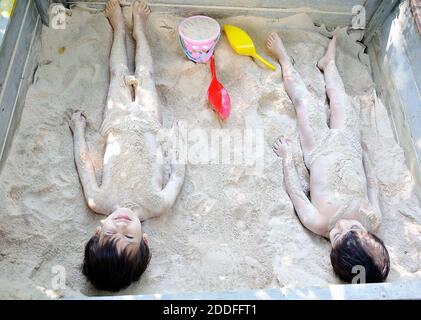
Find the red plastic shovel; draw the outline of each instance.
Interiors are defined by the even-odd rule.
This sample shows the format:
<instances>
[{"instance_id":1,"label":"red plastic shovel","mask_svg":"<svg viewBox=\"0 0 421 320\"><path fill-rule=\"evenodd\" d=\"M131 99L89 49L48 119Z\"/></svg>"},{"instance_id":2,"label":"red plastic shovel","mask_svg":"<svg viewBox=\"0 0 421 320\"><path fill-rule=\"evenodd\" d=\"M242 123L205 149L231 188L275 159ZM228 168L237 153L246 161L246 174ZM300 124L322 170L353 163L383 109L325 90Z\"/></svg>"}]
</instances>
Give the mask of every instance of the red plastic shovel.
<instances>
[{"instance_id":1,"label":"red plastic shovel","mask_svg":"<svg viewBox=\"0 0 421 320\"><path fill-rule=\"evenodd\" d=\"M213 106L214 109L220 117L223 120L227 119L230 113L230 97L227 91L217 79L214 60L214 56L212 56L210 60L210 67L212 75L212 79L210 85L208 89L208 97L209 101Z\"/></svg>"}]
</instances>

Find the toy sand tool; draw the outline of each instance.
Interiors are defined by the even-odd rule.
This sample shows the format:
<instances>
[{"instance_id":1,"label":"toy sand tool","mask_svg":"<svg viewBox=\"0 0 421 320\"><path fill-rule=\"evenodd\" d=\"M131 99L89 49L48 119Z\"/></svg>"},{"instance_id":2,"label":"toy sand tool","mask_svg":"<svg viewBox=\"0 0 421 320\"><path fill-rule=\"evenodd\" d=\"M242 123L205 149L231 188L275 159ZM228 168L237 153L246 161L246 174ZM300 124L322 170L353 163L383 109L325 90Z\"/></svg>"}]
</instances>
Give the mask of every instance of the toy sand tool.
<instances>
[{"instance_id":1,"label":"toy sand tool","mask_svg":"<svg viewBox=\"0 0 421 320\"><path fill-rule=\"evenodd\" d=\"M212 80L208 90L208 100L212 105L214 109L222 120L227 119L230 113L230 97L227 91L219 81L217 80L215 64L213 55L210 60L210 67L212 75Z\"/></svg>"},{"instance_id":2,"label":"toy sand tool","mask_svg":"<svg viewBox=\"0 0 421 320\"><path fill-rule=\"evenodd\" d=\"M245 31L235 26L229 25L224 25L224 30L227 36L229 42L231 46L237 54L246 56L250 56L260 61L267 67L274 71L276 70L276 67L271 64L259 55L257 53L253 41Z\"/></svg>"}]
</instances>

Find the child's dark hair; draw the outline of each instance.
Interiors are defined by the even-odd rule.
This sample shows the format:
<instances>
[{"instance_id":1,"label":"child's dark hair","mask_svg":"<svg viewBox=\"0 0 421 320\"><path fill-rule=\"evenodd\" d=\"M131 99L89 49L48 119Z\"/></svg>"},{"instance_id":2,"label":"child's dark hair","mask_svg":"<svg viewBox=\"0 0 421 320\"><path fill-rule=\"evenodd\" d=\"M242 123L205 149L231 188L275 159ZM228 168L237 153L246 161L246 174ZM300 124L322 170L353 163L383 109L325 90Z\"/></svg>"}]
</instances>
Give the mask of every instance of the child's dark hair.
<instances>
[{"instance_id":1,"label":"child's dark hair","mask_svg":"<svg viewBox=\"0 0 421 320\"><path fill-rule=\"evenodd\" d=\"M86 276L96 289L116 292L129 286L132 282L137 281L146 269L149 263L151 257L149 248L145 241L142 239L138 250L129 252L125 249L119 253L117 249L115 240L109 239L100 244L100 235L94 235L87 243L85 247L85 252L83 266L83 274Z\"/></svg>"},{"instance_id":2,"label":"child's dark hair","mask_svg":"<svg viewBox=\"0 0 421 320\"><path fill-rule=\"evenodd\" d=\"M330 256L332 265L335 272L342 281L350 283L354 277L356 277L358 273L357 269L353 271L353 267L358 266L364 267L365 271L365 279L361 280L367 283L383 282L387 277L389 272L390 266L389 254L382 240L372 233L366 232L349 231L332 250Z\"/></svg>"}]
</instances>

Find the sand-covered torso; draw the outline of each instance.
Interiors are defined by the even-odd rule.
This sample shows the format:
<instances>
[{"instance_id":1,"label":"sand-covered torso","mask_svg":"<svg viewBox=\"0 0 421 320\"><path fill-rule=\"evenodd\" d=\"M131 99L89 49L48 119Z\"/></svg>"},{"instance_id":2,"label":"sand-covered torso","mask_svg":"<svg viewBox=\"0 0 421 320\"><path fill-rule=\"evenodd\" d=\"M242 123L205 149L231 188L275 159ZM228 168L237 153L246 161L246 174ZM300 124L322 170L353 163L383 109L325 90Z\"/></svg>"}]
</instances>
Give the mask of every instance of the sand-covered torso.
<instances>
[{"instance_id":1,"label":"sand-covered torso","mask_svg":"<svg viewBox=\"0 0 421 320\"><path fill-rule=\"evenodd\" d=\"M162 190L163 184L164 165L162 161L162 154L161 147L156 140L156 135L161 127L157 120L147 113L142 111L139 106L134 103L127 108L133 110L125 115L113 115L105 120L102 127L102 135L107 138L106 150L104 155L103 182L101 189L103 193L108 197L107 201L115 206L126 207L135 210L151 210L151 198Z\"/></svg>"},{"instance_id":2,"label":"sand-covered torso","mask_svg":"<svg viewBox=\"0 0 421 320\"><path fill-rule=\"evenodd\" d=\"M339 129L330 129L328 135L323 139L318 147L311 153L306 162L310 169L311 198L313 203L319 211L325 216L329 230L339 219L358 219L367 229L371 231L378 225L379 221L375 222L366 219L364 212L360 212L360 207L368 204L366 175L364 170L362 158L362 149L360 143L352 133Z\"/></svg>"}]
</instances>

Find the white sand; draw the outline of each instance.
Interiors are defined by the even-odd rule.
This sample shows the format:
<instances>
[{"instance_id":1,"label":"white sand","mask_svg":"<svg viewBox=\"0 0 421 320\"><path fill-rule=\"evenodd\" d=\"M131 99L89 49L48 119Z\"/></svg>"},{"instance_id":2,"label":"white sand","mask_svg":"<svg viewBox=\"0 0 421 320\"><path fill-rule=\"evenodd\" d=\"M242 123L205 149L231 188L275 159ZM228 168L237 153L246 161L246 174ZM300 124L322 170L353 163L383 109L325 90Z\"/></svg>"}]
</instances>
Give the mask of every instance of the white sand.
<instances>
[{"instance_id":1,"label":"white sand","mask_svg":"<svg viewBox=\"0 0 421 320\"><path fill-rule=\"evenodd\" d=\"M281 162L277 160L271 150L271 144L280 134L289 136L295 143L295 149L300 150L294 109L283 88L280 75L258 65L249 58L236 55L223 35L216 51L216 62L219 78L231 95L232 113L223 128L263 128L265 133L265 166L263 175L253 176L247 175L243 166L189 165L183 189L174 207L167 215L143 224L149 234L153 258L147 271L140 281L119 294L127 294L256 289L269 287L325 285L338 282L332 271L329 258L330 243L301 227L282 183ZM108 85L108 58L112 35L110 26L103 15L74 10L65 30L43 29L42 46L39 58L40 66L27 96L24 112L10 154L0 178L0 298L27 298L46 297L37 287L52 288L52 265L65 266L67 289L60 293L103 294L92 289L80 272L84 245L102 218L87 209L73 160L72 139L68 124L68 117L73 107L82 109L88 117L88 144L101 158L102 140L98 133ZM356 58L360 47L342 34L339 40L338 64L349 94L361 101L363 138L367 142L381 188L381 201L384 219L378 234L385 242L390 253L392 263L389 281L420 278L421 210L413 192L413 181L405 164L403 152L395 141L386 111L381 104L373 106L372 81L368 71ZM156 69L156 82L163 105L165 126L170 127L175 119L184 119L191 128L222 128L207 103L206 93L210 80L209 65L192 63L184 57L177 41L177 29L180 18L153 12L150 18L151 39ZM221 21L245 28L254 40L259 53L269 57L263 46L269 32L288 26L280 35L309 87L323 101L325 96L323 77L314 65L324 52L329 39L317 33L306 15L280 20L253 18L234 18ZM301 155L297 152L300 175L307 179Z\"/></svg>"},{"instance_id":2,"label":"white sand","mask_svg":"<svg viewBox=\"0 0 421 320\"><path fill-rule=\"evenodd\" d=\"M182 34L191 39L198 41L204 40L208 40L215 36L218 30L218 23L214 20L207 19L203 18L194 18L196 19L187 20L183 22L180 26L180 31L181 29Z\"/></svg>"}]
</instances>

